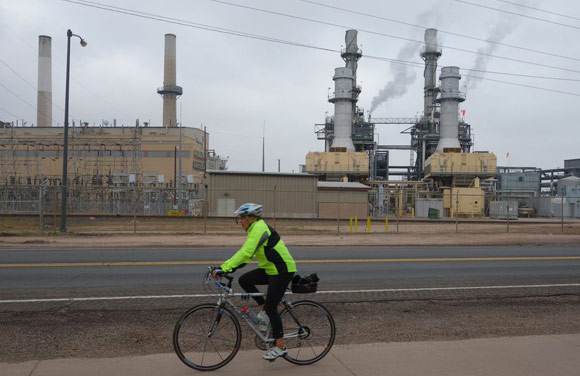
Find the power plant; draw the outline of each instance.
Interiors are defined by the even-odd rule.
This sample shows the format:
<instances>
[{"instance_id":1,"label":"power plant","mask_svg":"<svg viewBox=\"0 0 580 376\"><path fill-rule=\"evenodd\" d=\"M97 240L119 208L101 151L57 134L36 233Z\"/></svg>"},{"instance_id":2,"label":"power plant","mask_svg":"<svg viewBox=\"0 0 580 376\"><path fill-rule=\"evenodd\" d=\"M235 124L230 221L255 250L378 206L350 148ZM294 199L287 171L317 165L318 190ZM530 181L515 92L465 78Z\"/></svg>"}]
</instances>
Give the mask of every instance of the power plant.
<instances>
[{"instance_id":1,"label":"power plant","mask_svg":"<svg viewBox=\"0 0 580 376\"><path fill-rule=\"evenodd\" d=\"M359 61L363 55L357 44L357 30L346 30L345 47L340 54L346 65L335 69L334 79L334 92L329 95L328 101L334 104L334 115L326 117L325 124L315 124L315 132L319 140L324 140L325 151L307 153L302 171L319 177L321 181L358 182L374 187L375 199L371 198L370 203L373 207L373 215L386 213L386 206L396 206L399 215L415 216L416 212L427 212L423 206L436 210L442 217L481 217L487 214L489 196L501 201L503 195L519 194L522 199L530 196L529 187L522 186L519 193L516 184L509 190L497 190L496 183L503 175L504 179L517 170L506 168L498 169L496 156L491 152L472 151L471 125L459 117L459 104L467 99L460 89L460 68L456 66L443 66L437 81L438 62L442 55L442 49L438 42L436 29L426 29L420 56L424 62L424 75L423 112L421 118L372 118L370 114L365 120L364 110L356 105L362 90L356 80ZM376 127L384 124L400 124L409 125L410 141L408 145L379 144L374 137ZM394 166L390 164L389 153L395 150L411 150L411 163L407 166ZM538 184L532 194L539 197L542 185L538 177ZM553 172L550 177L541 173L542 180L551 179L550 186L554 184ZM390 202L385 203L385 191L390 192ZM569 169L563 173L572 174L580 171ZM400 180L392 180L392 176L398 176Z\"/></svg>"},{"instance_id":2,"label":"power plant","mask_svg":"<svg viewBox=\"0 0 580 376\"><path fill-rule=\"evenodd\" d=\"M68 185L72 188L69 192L71 202L112 201L127 196L129 187L149 187L148 196L163 197L180 196L175 187L183 188L183 197L195 198L201 195L200 186L207 169L225 170L227 160L219 157L209 145L209 135L204 129L183 127L176 120L176 98L184 92L176 83L176 35L166 33L165 42L163 86L156 91L163 96L163 124L158 126L136 120L134 124L118 126L116 119L103 121L97 125L91 125L87 122L73 122L69 125L68 140ZM3 187L3 193L16 199L30 198L27 187L36 186L55 187L61 185L63 167L64 127L55 125L52 116L52 85L51 36L39 35L38 68L37 123L35 127L4 124L0 127L0 183ZM114 194L110 192L106 195L93 189L83 190L79 187L116 189ZM164 208L159 214L168 212Z\"/></svg>"},{"instance_id":3,"label":"power plant","mask_svg":"<svg viewBox=\"0 0 580 376\"><path fill-rule=\"evenodd\" d=\"M282 197L309 197L303 209L291 202L284 202L282 215L300 218L344 218L348 211L357 215L437 218L477 217L512 218L514 206L516 219L518 214L553 216L559 212L572 217L580 217L580 183L573 175L580 176L580 160L566 160L563 168L547 170L531 167L498 167L495 153L473 150L471 127L460 115L460 104L467 99L461 89L460 67L450 65L442 66L438 77L438 65L443 54L435 29L426 29L420 56L424 63L423 107L421 116L402 118L374 118L357 105L363 88L357 83L357 72L363 53L358 44L358 30L346 30L345 45L340 54L344 64L333 70L334 91L326 98L333 106L333 114L325 117L323 124L315 124L316 138L324 142L324 150L308 153L299 173L274 173L228 172L225 160L209 147L209 136L205 129L184 127L177 121L176 99L183 94L183 88L177 85L177 39L175 34L165 34L163 86L156 90L162 97L162 124L157 126L136 120L135 124L118 126L115 119L91 126L86 122L71 123L68 139L68 203L79 212L127 213L130 209L135 213L165 215L171 211L228 216L242 202L266 200L263 192L271 190L272 215L276 215L276 202ZM52 87L51 38L42 34L39 38L37 123L35 127L1 123L0 129L0 212L18 211L15 205L38 202L50 197L56 209L63 173L64 130L52 120ZM409 143L398 145L374 139L377 126L400 124L408 127ZM390 163L391 152L408 151L411 155L408 165L394 165ZM343 190L349 194L341 199Z\"/></svg>"}]
</instances>

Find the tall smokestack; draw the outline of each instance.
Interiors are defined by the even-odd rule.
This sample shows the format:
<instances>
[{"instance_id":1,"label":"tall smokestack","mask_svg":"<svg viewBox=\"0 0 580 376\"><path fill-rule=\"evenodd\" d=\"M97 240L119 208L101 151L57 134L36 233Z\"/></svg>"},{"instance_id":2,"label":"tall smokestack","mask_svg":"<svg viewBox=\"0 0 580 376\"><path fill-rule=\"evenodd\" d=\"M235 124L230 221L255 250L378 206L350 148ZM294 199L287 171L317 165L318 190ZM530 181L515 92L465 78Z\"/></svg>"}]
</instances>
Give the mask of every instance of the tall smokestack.
<instances>
[{"instance_id":1,"label":"tall smokestack","mask_svg":"<svg viewBox=\"0 0 580 376\"><path fill-rule=\"evenodd\" d=\"M168 127L177 127L176 110L176 98L182 94L182 87L176 85L176 36L173 34L165 34L164 76L164 80L163 87L158 89L157 92L163 96L163 126Z\"/></svg>"},{"instance_id":2,"label":"tall smokestack","mask_svg":"<svg viewBox=\"0 0 580 376\"><path fill-rule=\"evenodd\" d=\"M52 127L52 84L51 61L51 36L39 35L38 67L37 118L37 127Z\"/></svg>"},{"instance_id":3,"label":"tall smokestack","mask_svg":"<svg viewBox=\"0 0 580 376\"><path fill-rule=\"evenodd\" d=\"M441 104L440 129L440 137L436 151L441 152L460 152L461 150L458 138L458 111L459 103L465 101L465 94L459 91L459 81L461 77L459 73L459 67L450 66L442 68L440 76L440 96L435 100Z\"/></svg>"},{"instance_id":4,"label":"tall smokestack","mask_svg":"<svg viewBox=\"0 0 580 376\"><path fill-rule=\"evenodd\" d=\"M347 68L336 68L334 77L335 85L334 95L329 98L329 102L334 103L334 137L330 151L343 151L354 152L355 148L352 139L352 125L354 116L353 107L353 102L356 102L356 97L353 93L353 82L354 78L351 70Z\"/></svg>"},{"instance_id":5,"label":"tall smokestack","mask_svg":"<svg viewBox=\"0 0 580 376\"><path fill-rule=\"evenodd\" d=\"M425 79L424 90L424 118L429 121L433 122L433 115L436 84L436 78L437 62L442 53L441 47L437 43L437 29L425 29L425 45L422 49L421 56L425 62L424 79Z\"/></svg>"},{"instance_id":6,"label":"tall smokestack","mask_svg":"<svg viewBox=\"0 0 580 376\"><path fill-rule=\"evenodd\" d=\"M353 114L356 113L356 101L360 92L360 90L357 84L357 76L358 60L362 57L362 53L358 46L357 42L357 38L358 30L346 30L345 41L345 49L341 52L341 56L345 62L345 67L351 70L353 79L352 82L352 92L356 100L351 103L352 110Z\"/></svg>"},{"instance_id":7,"label":"tall smokestack","mask_svg":"<svg viewBox=\"0 0 580 376\"><path fill-rule=\"evenodd\" d=\"M345 37L345 49L340 53L346 64L344 68L336 68L334 77L335 85L334 95L329 98L329 102L334 103L335 108L334 115L334 137L330 150L354 152L355 148L352 139L352 125L354 120L356 105L360 91L356 83L356 74L358 61L361 57L362 53L357 44L357 30L347 30Z\"/></svg>"}]
</instances>

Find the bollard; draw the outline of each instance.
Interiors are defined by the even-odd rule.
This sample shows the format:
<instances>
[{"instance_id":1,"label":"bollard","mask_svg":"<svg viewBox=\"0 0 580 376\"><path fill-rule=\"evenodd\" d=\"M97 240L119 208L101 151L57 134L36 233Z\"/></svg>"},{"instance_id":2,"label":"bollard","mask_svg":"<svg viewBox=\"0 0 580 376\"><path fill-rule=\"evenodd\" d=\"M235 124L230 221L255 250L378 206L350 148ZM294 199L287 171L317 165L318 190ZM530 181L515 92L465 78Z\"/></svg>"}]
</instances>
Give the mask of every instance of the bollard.
<instances>
[{"instance_id":1,"label":"bollard","mask_svg":"<svg viewBox=\"0 0 580 376\"><path fill-rule=\"evenodd\" d=\"M370 218L371 220L370 216L367 216L367 233L370 233Z\"/></svg>"},{"instance_id":2,"label":"bollard","mask_svg":"<svg viewBox=\"0 0 580 376\"><path fill-rule=\"evenodd\" d=\"M358 218L359 217L355 216L355 227L354 232L357 233L358 231Z\"/></svg>"},{"instance_id":3,"label":"bollard","mask_svg":"<svg viewBox=\"0 0 580 376\"><path fill-rule=\"evenodd\" d=\"M349 222L350 228L349 232L352 233L353 231L353 220L351 216L349 219Z\"/></svg>"},{"instance_id":4,"label":"bollard","mask_svg":"<svg viewBox=\"0 0 580 376\"><path fill-rule=\"evenodd\" d=\"M388 216L385 216L385 232L388 233Z\"/></svg>"}]
</instances>

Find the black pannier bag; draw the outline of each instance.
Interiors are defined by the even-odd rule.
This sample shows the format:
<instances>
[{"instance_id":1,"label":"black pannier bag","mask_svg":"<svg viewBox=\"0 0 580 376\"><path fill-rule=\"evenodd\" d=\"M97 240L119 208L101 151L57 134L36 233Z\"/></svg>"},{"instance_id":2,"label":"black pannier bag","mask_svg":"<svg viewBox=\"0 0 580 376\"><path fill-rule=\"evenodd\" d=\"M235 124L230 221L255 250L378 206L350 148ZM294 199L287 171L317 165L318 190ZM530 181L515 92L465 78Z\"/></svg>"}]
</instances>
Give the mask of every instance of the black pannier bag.
<instances>
[{"instance_id":1,"label":"black pannier bag","mask_svg":"<svg viewBox=\"0 0 580 376\"><path fill-rule=\"evenodd\" d=\"M316 273L314 273L307 276L301 276L297 274L293 277L291 285L291 291L298 294L303 293L315 293L317 290L317 282L320 280Z\"/></svg>"}]
</instances>

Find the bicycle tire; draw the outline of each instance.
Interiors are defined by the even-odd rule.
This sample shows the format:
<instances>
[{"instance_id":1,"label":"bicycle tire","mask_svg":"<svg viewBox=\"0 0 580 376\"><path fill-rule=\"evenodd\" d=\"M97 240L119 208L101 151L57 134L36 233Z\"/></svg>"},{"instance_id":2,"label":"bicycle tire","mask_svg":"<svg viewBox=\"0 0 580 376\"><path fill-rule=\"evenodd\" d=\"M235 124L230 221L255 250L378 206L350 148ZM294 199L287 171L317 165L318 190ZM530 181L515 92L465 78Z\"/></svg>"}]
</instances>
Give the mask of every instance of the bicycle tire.
<instances>
[{"instance_id":1,"label":"bicycle tire","mask_svg":"<svg viewBox=\"0 0 580 376\"><path fill-rule=\"evenodd\" d=\"M187 310L177 321L173 333L173 343L174 349L181 361L189 367L201 371L211 371L221 368L231 361L237 353L241 344L242 332L238 320L228 308L218 306L214 304L202 304Z\"/></svg>"},{"instance_id":2,"label":"bicycle tire","mask_svg":"<svg viewBox=\"0 0 580 376\"><path fill-rule=\"evenodd\" d=\"M300 327L290 313L287 307L280 314L282 321L285 335L290 336L294 334L299 334L294 338L286 338L285 342L288 352L284 357L288 362L299 365L307 365L312 364L320 360L327 355L333 345L336 334L336 328L334 320L329 311L322 305L312 301L305 300L292 303L291 309L300 324Z\"/></svg>"}]
</instances>

